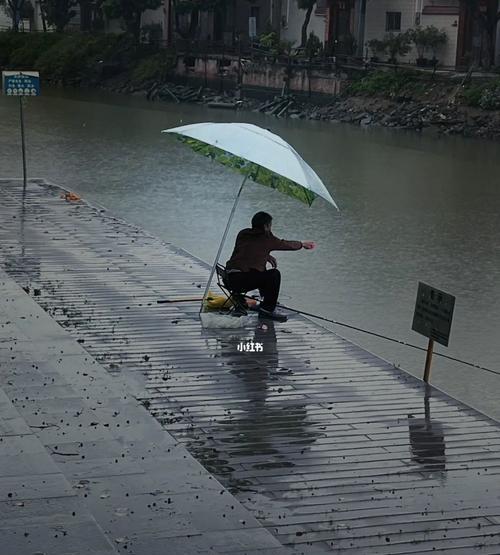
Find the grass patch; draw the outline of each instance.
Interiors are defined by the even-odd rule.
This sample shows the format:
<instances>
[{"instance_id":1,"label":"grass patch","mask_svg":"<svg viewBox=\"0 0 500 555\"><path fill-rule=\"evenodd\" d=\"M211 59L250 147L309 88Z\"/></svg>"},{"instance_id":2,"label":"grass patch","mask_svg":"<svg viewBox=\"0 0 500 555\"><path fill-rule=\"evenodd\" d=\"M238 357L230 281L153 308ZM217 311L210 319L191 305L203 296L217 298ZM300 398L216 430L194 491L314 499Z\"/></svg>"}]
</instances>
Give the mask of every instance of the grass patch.
<instances>
[{"instance_id":1,"label":"grass patch","mask_svg":"<svg viewBox=\"0 0 500 555\"><path fill-rule=\"evenodd\" d=\"M465 88L460 95L463 104L473 107L478 107L485 110L496 110L500 109L500 79L496 79L488 82L477 84L471 84Z\"/></svg>"},{"instance_id":2,"label":"grass patch","mask_svg":"<svg viewBox=\"0 0 500 555\"><path fill-rule=\"evenodd\" d=\"M364 95L390 97L415 94L423 90L423 84L418 80L419 75L418 73L406 70L388 71L377 70L354 81L347 87L346 92L349 95Z\"/></svg>"}]
</instances>

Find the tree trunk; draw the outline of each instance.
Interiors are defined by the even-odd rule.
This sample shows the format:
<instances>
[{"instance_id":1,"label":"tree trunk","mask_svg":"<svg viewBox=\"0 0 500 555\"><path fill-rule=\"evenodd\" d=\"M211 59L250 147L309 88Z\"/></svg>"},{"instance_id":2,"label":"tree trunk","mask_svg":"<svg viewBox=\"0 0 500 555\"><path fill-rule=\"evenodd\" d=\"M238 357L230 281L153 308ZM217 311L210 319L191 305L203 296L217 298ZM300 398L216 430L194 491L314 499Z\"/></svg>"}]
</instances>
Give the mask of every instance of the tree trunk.
<instances>
[{"instance_id":1,"label":"tree trunk","mask_svg":"<svg viewBox=\"0 0 500 555\"><path fill-rule=\"evenodd\" d=\"M189 26L188 35L189 39L194 39L198 25L199 21L199 11L197 8L193 8L190 15L190 22Z\"/></svg>"},{"instance_id":2,"label":"tree trunk","mask_svg":"<svg viewBox=\"0 0 500 555\"><path fill-rule=\"evenodd\" d=\"M87 32L91 30L91 26L92 14L90 3L88 0L81 0L80 3L80 30L83 32Z\"/></svg>"},{"instance_id":3,"label":"tree trunk","mask_svg":"<svg viewBox=\"0 0 500 555\"><path fill-rule=\"evenodd\" d=\"M311 4L307 9L304 22L302 26L301 37L301 48L305 48L307 41L307 30L310 20L313 8L314 8L314 4Z\"/></svg>"},{"instance_id":4,"label":"tree trunk","mask_svg":"<svg viewBox=\"0 0 500 555\"><path fill-rule=\"evenodd\" d=\"M44 8L43 3L41 0L39 3L40 15L42 23L42 26L43 32L47 32L47 25L45 9Z\"/></svg>"},{"instance_id":5,"label":"tree trunk","mask_svg":"<svg viewBox=\"0 0 500 555\"><path fill-rule=\"evenodd\" d=\"M140 38L141 24L140 26L141 20L141 12L135 13L130 13L126 20L125 19L126 29L127 33L131 34L134 38L137 43L139 42Z\"/></svg>"},{"instance_id":6,"label":"tree trunk","mask_svg":"<svg viewBox=\"0 0 500 555\"><path fill-rule=\"evenodd\" d=\"M20 0L9 0L8 5L12 15L12 29L15 33L19 31L19 25L21 18L22 9L23 9L24 0L18 1Z\"/></svg>"}]
</instances>

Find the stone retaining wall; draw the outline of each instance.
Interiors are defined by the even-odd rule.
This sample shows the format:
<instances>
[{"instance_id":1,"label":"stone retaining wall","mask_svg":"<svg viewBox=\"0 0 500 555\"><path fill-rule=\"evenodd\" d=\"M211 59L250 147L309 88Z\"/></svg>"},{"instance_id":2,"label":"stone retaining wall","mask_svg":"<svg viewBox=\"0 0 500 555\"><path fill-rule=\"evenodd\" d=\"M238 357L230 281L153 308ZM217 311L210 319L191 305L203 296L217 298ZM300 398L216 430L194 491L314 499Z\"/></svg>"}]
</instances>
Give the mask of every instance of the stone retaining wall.
<instances>
[{"instance_id":1,"label":"stone retaining wall","mask_svg":"<svg viewBox=\"0 0 500 555\"><path fill-rule=\"evenodd\" d=\"M291 64L290 69L290 91L300 93L318 93L336 95L340 93L342 84L346 81L333 72ZM242 59L242 84L246 86L282 90L287 78L287 65L268 62L258 63ZM221 79L221 70L222 56L205 58L200 56L185 56L178 57L175 73L178 76L200 78L206 78L207 82L213 82ZM238 82L238 58L225 56L224 60L225 64L222 68L222 76L225 81L230 80L236 86Z\"/></svg>"}]
</instances>

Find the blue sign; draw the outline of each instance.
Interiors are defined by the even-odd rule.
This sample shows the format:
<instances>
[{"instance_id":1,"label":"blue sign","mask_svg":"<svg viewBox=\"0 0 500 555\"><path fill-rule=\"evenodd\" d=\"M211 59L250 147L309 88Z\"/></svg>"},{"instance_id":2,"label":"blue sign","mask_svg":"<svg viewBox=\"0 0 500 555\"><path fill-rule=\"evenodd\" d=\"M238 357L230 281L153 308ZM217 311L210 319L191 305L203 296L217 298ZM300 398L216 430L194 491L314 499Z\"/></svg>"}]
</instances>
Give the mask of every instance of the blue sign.
<instances>
[{"instance_id":1,"label":"blue sign","mask_svg":"<svg viewBox=\"0 0 500 555\"><path fill-rule=\"evenodd\" d=\"M40 96L40 87L39 72L25 72L5 71L2 72L3 82L3 90L5 95L12 96Z\"/></svg>"}]
</instances>

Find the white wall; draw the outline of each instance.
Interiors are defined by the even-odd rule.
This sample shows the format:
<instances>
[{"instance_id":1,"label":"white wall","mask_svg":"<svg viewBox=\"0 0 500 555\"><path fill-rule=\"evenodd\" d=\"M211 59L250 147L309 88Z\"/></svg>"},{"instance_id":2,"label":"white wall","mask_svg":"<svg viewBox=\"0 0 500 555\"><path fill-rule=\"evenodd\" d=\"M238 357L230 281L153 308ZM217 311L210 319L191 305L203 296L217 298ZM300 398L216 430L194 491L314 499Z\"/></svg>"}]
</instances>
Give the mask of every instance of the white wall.
<instances>
[{"instance_id":1,"label":"white wall","mask_svg":"<svg viewBox=\"0 0 500 555\"><path fill-rule=\"evenodd\" d=\"M440 48L437 53L437 57L440 65L449 66L455 66L456 62L456 54L458 34L458 26L459 16L439 15L422 15L421 24L424 27L432 25L441 30L441 29L445 31L448 37L447 43ZM432 58L432 54L428 53L427 56ZM412 57L416 58L416 53L414 52Z\"/></svg>"},{"instance_id":2,"label":"white wall","mask_svg":"<svg viewBox=\"0 0 500 555\"><path fill-rule=\"evenodd\" d=\"M0 6L0 31L6 30L11 28L12 22L11 18L8 16L4 8L5 7Z\"/></svg>"},{"instance_id":3,"label":"white wall","mask_svg":"<svg viewBox=\"0 0 500 555\"><path fill-rule=\"evenodd\" d=\"M301 38L301 29L307 12L298 8L297 0L282 0L282 7L283 21L286 25L281 28L281 36L282 40L294 42L294 47L300 46ZM323 43L325 40L325 16L315 15L315 8L313 10L307 31L308 36L312 31Z\"/></svg>"},{"instance_id":4,"label":"white wall","mask_svg":"<svg viewBox=\"0 0 500 555\"><path fill-rule=\"evenodd\" d=\"M365 42L375 39L382 39L386 33L386 12L401 12L401 32L404 32L410 28L413 28L415 20L415 4L416 0L367 0L366 5L365 32Z\"/></svg>"},{"instance_id":5,"label":"white wall","mask_svg":"<svg viewBox=\"0 0 500 555\"><path fill-rule=\"evenodd\" d=\"M365 44L372 39L383 39L386 34L386 12L401 12L401 33L415 27L415 15L417 10L427 3L420 0L367 0L365 31ZM448 37L447 43L437 53L440 65L449 66L454 66L456 61L456 50L458 30L458 15L421 15L421 27L434 26L445 31ZM413 63L417 57L416 48L412 49L401 61ZM429 59L433 55L429 52L425 54Z\"/></svg>"}]
</instances>

